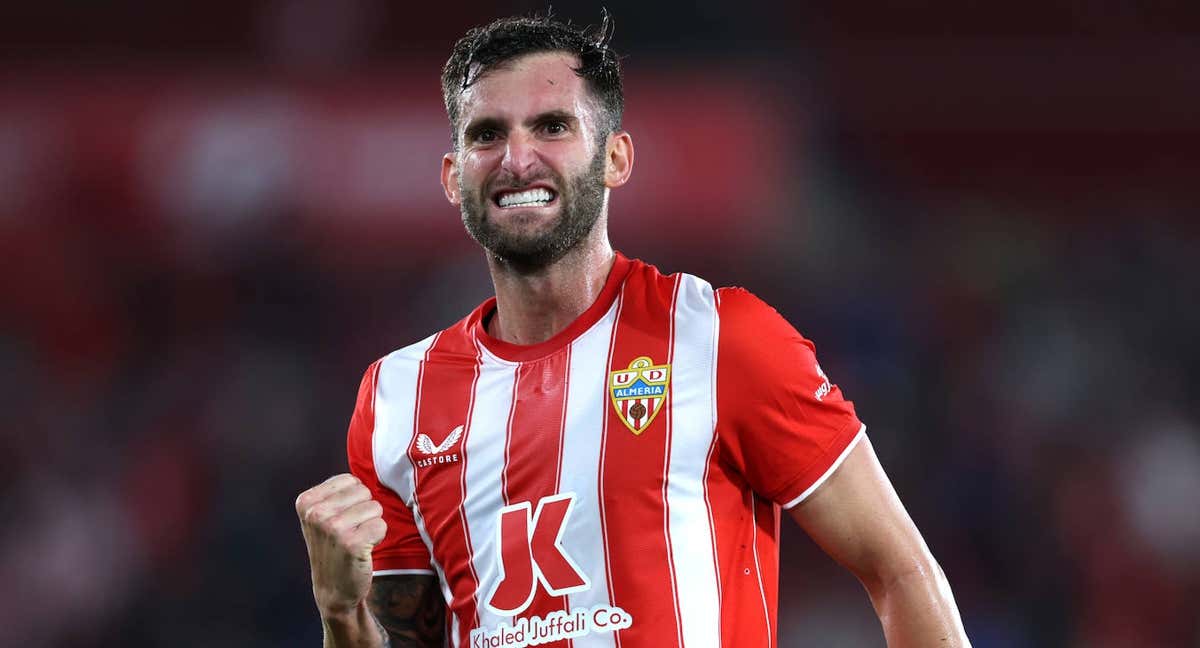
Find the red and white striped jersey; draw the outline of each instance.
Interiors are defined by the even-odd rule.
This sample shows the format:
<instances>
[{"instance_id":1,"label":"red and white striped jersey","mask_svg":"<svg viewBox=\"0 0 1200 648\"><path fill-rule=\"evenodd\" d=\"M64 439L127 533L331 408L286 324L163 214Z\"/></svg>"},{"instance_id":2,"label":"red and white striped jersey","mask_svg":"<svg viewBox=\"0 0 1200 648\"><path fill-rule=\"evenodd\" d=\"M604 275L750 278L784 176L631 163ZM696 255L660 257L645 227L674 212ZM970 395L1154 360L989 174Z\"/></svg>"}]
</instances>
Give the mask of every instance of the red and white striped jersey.
<instances>
[{"instance_id":1,"label":"red and white striped jersey","mask_svg":"<svg viewBox=\"0 0 1200 648\"><path fill-rule=\"evenodd\" d=\"M865 431L852 406L817 366L813 346L771 308L743 289L719 289L687 274L661 275L653 266L618 255L599 299L565 330L544 343L521 347L489 337L482 324L496 306L492 298L456 325L374 362L364 376L348 436L350 467L384 506L387 534L373 552L375 574L437 573L447 604L451 645L490 648L535 645L619 648L775 646L780 508L796 505L832 473Z\"/></svg>"}]
</instances>

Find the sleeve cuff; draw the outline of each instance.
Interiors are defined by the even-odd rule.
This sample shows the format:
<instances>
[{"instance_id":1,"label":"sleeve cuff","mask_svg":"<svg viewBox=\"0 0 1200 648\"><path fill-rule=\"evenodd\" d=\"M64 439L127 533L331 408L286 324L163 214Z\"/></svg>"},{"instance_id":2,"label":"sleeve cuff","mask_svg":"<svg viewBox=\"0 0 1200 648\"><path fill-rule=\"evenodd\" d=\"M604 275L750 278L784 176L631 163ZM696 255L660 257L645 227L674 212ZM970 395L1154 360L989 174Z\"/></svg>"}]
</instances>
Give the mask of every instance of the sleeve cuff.
<instances>
[{"instance_id":1,"label":"sleeve cuff","mask_svg":"<svg viewBox=\"0 0 1200 648\"><path fill-rule=\"evenodd\" d=\"M373 556L373 574L378 575L389 573L434 573L429 556L425 555L402 555L395 555Z\"/></svg>"},{"instance_id":2,"label":"sleeve cuff","mask_svg":"<svg viewBox=\"0 0 1200 648\"><path fill-rule=\"evenodd\" d=\"M865 436L866 426L860 423L857 433L849 441L829 467L822 474L797 496L781 505L785 509L790 509L802 502L814 492L838 469L861 439Z\"/></svg>"},{"instance_id":3,"label":"sleeve cuff","mask_svg":"<svg viewBox=\"0 0 1200 648\"><path fill-rule=\"evenodd\" d=\"M383 569L379 570L374 570L372 573L373 576L404 575L435 575L435 572L431 569Z\"/></svg>"}]
</instances>

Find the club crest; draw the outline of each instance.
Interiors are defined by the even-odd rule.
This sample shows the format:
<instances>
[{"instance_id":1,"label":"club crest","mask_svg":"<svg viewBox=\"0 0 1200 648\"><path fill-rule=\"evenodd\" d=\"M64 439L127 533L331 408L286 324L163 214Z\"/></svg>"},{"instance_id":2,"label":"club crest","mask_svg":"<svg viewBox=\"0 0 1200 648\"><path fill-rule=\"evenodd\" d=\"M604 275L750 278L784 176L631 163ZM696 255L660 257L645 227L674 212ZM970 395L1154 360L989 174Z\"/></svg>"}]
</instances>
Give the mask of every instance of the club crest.
<instances>
[{"instance_id":1,"label":"club crest","mask_svg":"<svg viewBox=\"0 0 1200 648\"><path fill-rule=\"evenodd\" d=\"M642 356L633 360L626 369L611 371L609 375L609 388L612 401L618 415L625 424L635 435L639 435L650 425L662 408L669 388L671 368L669 364L656 365L648 356Z\"/></svg>"}]
</instances>

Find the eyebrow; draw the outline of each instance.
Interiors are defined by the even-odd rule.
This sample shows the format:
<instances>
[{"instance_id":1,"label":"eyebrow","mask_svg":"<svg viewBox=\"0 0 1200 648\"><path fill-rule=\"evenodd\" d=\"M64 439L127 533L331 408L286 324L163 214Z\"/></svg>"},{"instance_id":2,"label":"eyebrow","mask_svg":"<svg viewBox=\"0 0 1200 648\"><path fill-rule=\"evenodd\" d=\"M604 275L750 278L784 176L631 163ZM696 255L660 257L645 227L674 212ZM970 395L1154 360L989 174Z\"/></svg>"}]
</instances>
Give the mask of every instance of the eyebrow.
<instances>
[{"instance_id":1,"label":"eyebrow","mask_svg":"<svg viewBox=\"0 0 1200 648\"><path fill-rule=\"evenodd\" d=\"M496 117L480 117L468 124L464 130L464 139L469 141L483 131L490 130L505 131L508 126L506 121ZM578 118L572 113L565 110L557 109L539 113L524 123L529 126L535 125L552 121L563 121L574 128L578 123Z\"/></svg>"},{"instance_id":2,"label":"eyebrow","mask_svg":"<svg viewBox=\"0 0 1200 648\"><path fill-rule=\"evenodd\" d=\"M543 123L550 121L561 121L573 126L579 121L574 114L564 110L552 110L538 114L526 123L531 125Z\"/></svg>"},{"instance_id":3,"label":"eyebrow","mask_svg":"<svg viewBox=\"0 0 1200 648\"><path fill-rule=\"evenodd\" d=\"M473 139L480 133L487 130L504 130L506 124L501 120L494 117L483 117L475 120L468 124L464 130L464 140L469 141Z\"/></svg>"}]
</instances>

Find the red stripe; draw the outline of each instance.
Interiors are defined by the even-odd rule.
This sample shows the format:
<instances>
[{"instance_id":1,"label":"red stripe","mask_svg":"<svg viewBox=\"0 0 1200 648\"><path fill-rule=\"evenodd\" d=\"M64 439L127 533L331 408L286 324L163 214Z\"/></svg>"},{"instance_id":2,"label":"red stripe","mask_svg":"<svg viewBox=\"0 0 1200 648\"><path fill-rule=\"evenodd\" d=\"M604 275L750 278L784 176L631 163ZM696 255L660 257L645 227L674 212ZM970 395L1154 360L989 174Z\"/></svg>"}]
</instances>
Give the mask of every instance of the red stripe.
<instances>
[{"instance_id":1,"label":"red stripe","mask_svg":"<svg viewBox=\"0 0 1200 648\"><path fill-rule=\"evenodd\" d=\"M504 502L506 506L512 503L512 499L509 494L508 475L507 467L511 462L512 432L514 419L518 397L519 377L522 367L519 365L516 370L510 397L510 402L509 415L507 420L505 441L504 462L505 469L501 471L501 491Z\"/></svg>"},{"instance_id":2,"label":"red stripe","mask_svg":"<svg viewBox=\"0 0 1200 648\"><path fill-rule=\"evenodd\" d=\"M770 648L776 647L775 618L778 596L777 579L768 579L765 574L778 574L779 505L756 495L752 495L755 522L754 526L755 540L753 544L758 572L757 577L760 588L762 611L766 624L764 631L768 638L765 647ZM770 524L764 524L759 520L770 520Z\"/></svg>"},{"instance_id":3,"label":"red stripe","mask_svg":"<svg viewBox=\"0 0 1200 648\"><path fill-rule=\"evenodd\" d=\"M540 499L558 493L561 464L564 419L569 369L569 353L566 348L549 356L522 364L518 367L514 387L514 400L509 420L504 481L509 504L528 502L535 511ZM552 611L567 609L567 596L550 596L539 583L532 603L518 618L536 616L544 618ZM569 645L566 640L541 645L557 648ZM547 462L554 459L555 470L547 470Z\"/></svg>"},{"instance_id":4,"label":"red stripe","mask_svg":"<svg viewBox=\"0 0 1200 648\"><path fill-rule=\"evenodd\" d=\"M597 474L598 504L606 573L606 584L609 600L614 601L613 587L612 564L606 519L604 466L607 448L610 416L604 416L602 426L602 436ZM610 336L607 365L612 368L617 328L615 321L620 321L624 299L623 290L618 297L614 323ZM614 634L614 640L617 648L621 648L621 638L619 632ZM607 405L603 411L608 412ZM608 385L606 380L606 390Z\"/></svg>"},{"instance_id":5,"label":"red stripe","mask_svg":"<svg viewBox=\"0 0 1200 648\"><path fill-rule=\"evenodd\" d=\"M762 549L772 545L778 536L769 529L761 529L755 522L756 518L767 520L771 514L770 506L763 506L763 501L756 498L741 476L731 471L720 458L720 448L710 457L708 486L709 498L712 507L718 559L721 608L721 645L725 648L777 645L774 639L773 609L777 598L777 581L768 575L777 574L777 554ZM762 525L770 528L778 525ZM760 590L760 578L764 579Z\"/></svg>"},{"instance_id":6,"label":"red stripe","mask_svg":"<svg viewBox=\"0 0 1200 648\"><path fill-rule=\"evenodd\" d=\"M474 570L472 545L462 506L465 496L466 455L463 451L470 436L470 423L480 366L480 353L464 326L446 331L437 338L427 353L420 370L413 440L408 451L415 464L415 496L434 549L434 558L443 569L451 590L450 610L459 621L459 642L467 646L470 629L479 624L476 595L480 581ZM417 462L430 456L417 449L417 435L424 434L437 446L460 424L463 428L461 439L455 446L439 454L443 457L457 456L458 460L422 466Z\"/></svg>"},{"instance_id":7,"label":"red stripe","mask_svg":"<svg viewBox=\"0 0 1200 648\"><path fill-rule=\"evenodd\" d=\"M718 444L717 425L718 403L716 394L720 331L720 320L719 316L720 292L714 290L714 346L712 352L712 364L711 386L713 402L713 433L707 457L703 479L705 508L709 517L709 524L712 531L711 536L714 575L717 586L718 608L718 639L723 642L725 635L724 615L719 612L723 610L724 588L721 567L721 557L717 540L719 531L715 519L713 501L710 489L710 482L714 460Z\"/></svg>"},{"instance_id":8,"label":"red stripe","mask_svg":"<svg viewBox=\"0 0 1200 648\"><path fill-rule=\"evenodd\" d=\"M560 416L559 449L555 479L556 491L561 488L561 480L564 462L564 455L562 448L565 442L566 432L566 422L569 403L570 381L570 372L572 348L569 344L566 348L566 371L563 383L563 391L562 408ZM565 597L561 597L562 607L564 611L570 612L569 600ZM565 645L569 648L573 648L574 644L573 639L568 638Z\"/></svg>"},{"instance_id":9,"label":"red stripe","mask_svg":"<svg viewBox=\"0 0 1200 648\"><path fill-rule=\"evenodd\" d=\"M561 479L563 467L563 458L562 448L565 441L566 431L566 420L568 409L572 347L569 344L566 348L565 369L562 387L563 394L562 399L562 407L560 412L559 447L555 477L556 491L561 484Z\"/></svg>"},{"instance_id":10,"label":"red stripe","mask_svg":"<svg viewBox=\"0 0 1200 648\"><path fill-rule=\"evenodd\" d=\"M720 555L718 551L717 536L717 528L714 518L714 513L709 484L711 470L717 445L717 439L714 433L707 457L703 480L704 486L704 499L710 527L713 531L711 537L714 575L717 586L718 610L722 607L723 588L720 567ZM717 627L722 627L720 618Z\"/></svg>"},{"instance_id":11,"label":"red stripe","mask_svg":"<svg viewBox=\"0 0 1200 648\"><path fill-rule=\"evenodd\" d=\"M778 533L779 513L774 503L756 497L745 476L736 471L729 456L725 456L728 446L721 441L721 412L730 406L728 388L729 381L736 377L729 373L736 364L727 358L728 348L720 342L731 330L722 319L724 288L714 293L717 308L718 348L715 368L718 418L717 434L709 458L705 477L706 498L712 517L716 551L721 612L721 645L725 648L739 648L743 646L777 646L775 617L778 594Z\"/></svg>"},{"instance_id":12,"label":"red stripe","mask_svg":"<svg viewBox=\"0 0 1200 648\"><path fill-rule=\"evenodd\" d=\"M609 406L602 458L602 502L606 510L620 509L621 514L605 518L608 558L625 562L610 571L612 601L632 615L634 622L630 628L619 631L618 637L636 645L680 645L681 635L665 528L668 524L664 494L669 436L669 417L660 415L638 435L632 434L619 419L617 409ZM671 312L676 282L661 278L654 269L647 267L630 273L622 295L622 309L616 324L609 371L624 370L638 357L647 356L656 364L666 364L670 358Z\"/></svg>"}]
</instances>

